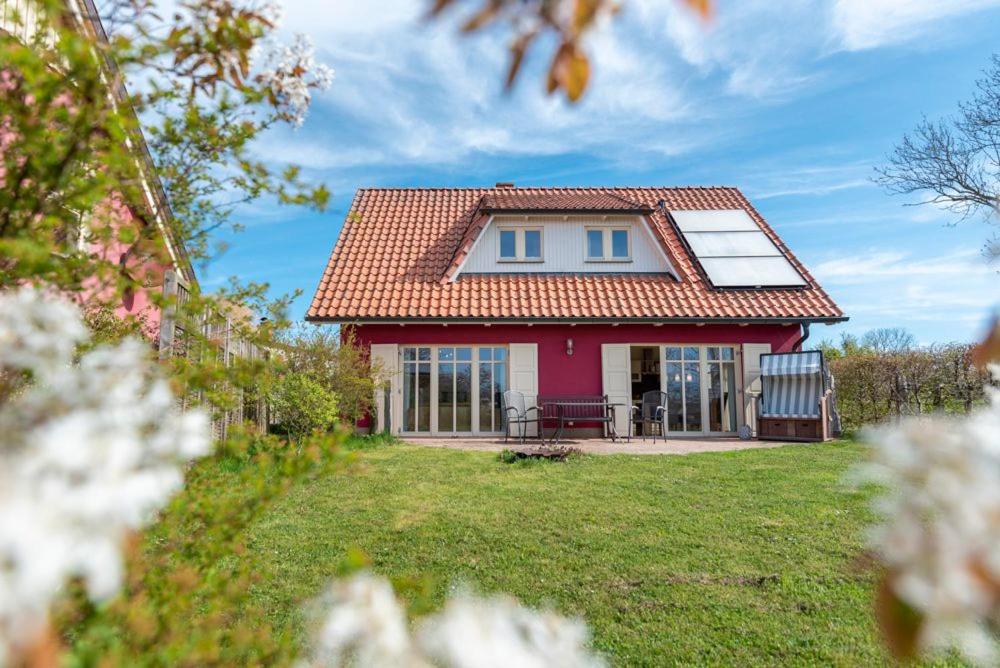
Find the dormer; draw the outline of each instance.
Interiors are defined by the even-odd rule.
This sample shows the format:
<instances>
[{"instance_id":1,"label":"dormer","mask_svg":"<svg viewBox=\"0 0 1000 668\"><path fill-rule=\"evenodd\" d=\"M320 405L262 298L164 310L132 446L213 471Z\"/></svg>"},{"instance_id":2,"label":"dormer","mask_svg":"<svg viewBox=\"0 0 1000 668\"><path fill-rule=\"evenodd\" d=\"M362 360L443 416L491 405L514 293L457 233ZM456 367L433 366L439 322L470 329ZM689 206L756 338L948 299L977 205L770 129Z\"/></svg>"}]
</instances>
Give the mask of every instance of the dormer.
<instances>
[{"instance_id":1,"label":"dormer","mask_svg":"<svg viewBox=\"0 0 1000 668\"><path fill-rule=\"evenodd\" d=\"M650 225L648 218L653 209L607 192L581 196L577 193L569 197L556 191L542 194L512 191L496 191L483 197L478 212L486 221L476 229L477 234L464 261L451 278L455 281L461 274L665 274L676 278L677 274L660 240Z\"/></svg>"}]
</instances>

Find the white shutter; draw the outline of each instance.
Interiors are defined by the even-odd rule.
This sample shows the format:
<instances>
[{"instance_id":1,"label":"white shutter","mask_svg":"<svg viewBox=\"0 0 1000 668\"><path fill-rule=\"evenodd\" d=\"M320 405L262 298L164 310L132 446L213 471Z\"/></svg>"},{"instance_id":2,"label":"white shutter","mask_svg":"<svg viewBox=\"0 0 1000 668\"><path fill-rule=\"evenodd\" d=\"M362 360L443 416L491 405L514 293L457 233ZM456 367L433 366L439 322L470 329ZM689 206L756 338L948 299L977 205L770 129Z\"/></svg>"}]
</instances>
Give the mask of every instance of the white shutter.
<instances>
[{"instance_id":1,"label":"white shutter","mask_svg":"<svg viewBox=\"0 0 1000 668\"><path fill-rule=\"evenodd\" d=\"M615 408L616 428L619 435L626 435L628 431L628 425L631 402L630 349L629 344L602 344L602 360L603 394L607 395L609 403L622 404Z\"/></svg>"},{"instance_id":2,"label":"white shutter","mask_svg":"<svg viewBox=\"0 0 1000 668\"><path fill-rule=\"evenodd\" d=\"M771 344L755 344L747 343L742 346L744 422L749 425L756 436L757 425L756 404L754 398L750 393L759 394L761 390L761 363L760 359L761 355L771 352Z\"/></svg>"},{"instance_id":3,"label":"white shutter","mask_svg":"<svg viewBox=\"0 0 1000 668\"><path fill-rule=\"evenodd\" d=\"M378 379L379 383L375 393L376 433L381 433L387 429L386 418L388 415L392 433L400 433L401 411L395 408L401 403L398 399L401 384L398 371L398 346L394 344L371 344L371 359L374 364L378 364L381 368ZM389 407L385 406L386 390L388 386ZM400 413L397 419L396 412Z\"/></svg>"},{"instance_id":4,"label":"white shutter","mask_svg":"<svg viewBox=\"0 0 1000 668\"><path fill-rule=\"evenodd\" d=\"M538 348L536 343L518 344L511 343L509 347L510 371L510 389L521 392L525 395L525 405L529 407L537 404L538 384ZM537 425L533 424L527 426L527 436L537 436ZM519 436L520 434L511 433L511 436Z\"/></svg>"}]
</instances>

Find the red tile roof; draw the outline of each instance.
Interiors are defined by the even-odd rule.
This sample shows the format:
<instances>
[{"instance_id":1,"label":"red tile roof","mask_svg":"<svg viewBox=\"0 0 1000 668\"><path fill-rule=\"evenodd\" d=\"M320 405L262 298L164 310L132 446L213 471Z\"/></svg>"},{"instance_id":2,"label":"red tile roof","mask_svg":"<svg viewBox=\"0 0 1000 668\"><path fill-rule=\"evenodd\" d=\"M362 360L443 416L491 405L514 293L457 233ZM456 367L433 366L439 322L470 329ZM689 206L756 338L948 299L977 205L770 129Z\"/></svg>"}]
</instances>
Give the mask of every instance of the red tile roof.
<instances>
[{"instance_id":1,"label":"red tile roof","mask_svg":"<svg viewBox=\"0 0 1000 668\"><path fill-rule=\"evenodd\" d=\"M843 314L737 188L727 187L672 188L359 189L306 317L318 321L412 320L591 319L624 320L843 320ZM648 211L647 219L680 276L639 274L455 274L488 219L488 210L595 210ZM706 282L672 225L657 206L662 200L666 209L745 209L809 282L806 288L718 290Z\"/></svg>"},{"instance_id":2,"label":"red tile roof","mask_svg":"<svg viewBox=\"0 0 1000 668\"><path fill-rule=\"evenodd\" d=\"M629 212L650 213L653 209L647 205L632 201L612 191L580 191L549 190L540 192L523 189L504 189L483 195L480 207L481 212L532 212L545 213L571 211Z\"/></svg>"}]
</instances>

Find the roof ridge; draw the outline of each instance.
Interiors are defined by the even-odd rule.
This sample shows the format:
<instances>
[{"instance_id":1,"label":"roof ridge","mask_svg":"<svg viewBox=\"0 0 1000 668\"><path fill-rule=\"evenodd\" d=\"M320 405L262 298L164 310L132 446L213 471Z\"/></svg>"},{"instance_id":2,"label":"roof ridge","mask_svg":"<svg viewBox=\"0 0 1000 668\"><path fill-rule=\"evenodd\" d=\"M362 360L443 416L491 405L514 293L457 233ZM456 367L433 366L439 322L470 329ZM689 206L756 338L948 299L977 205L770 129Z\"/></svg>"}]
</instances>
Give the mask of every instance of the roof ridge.
<instances>
[{"instance_id":1,"label":"roof ridge","mask_svg":"<svg viewBox=\"0 0 1000 668\"><path fill-rule=\"evenodd\" d=\"M628 199L624 197L616 192L612 192L608 194L614 198L622 201L630 206L637 207L641 207L641 204Z\"/></svg>"},{"instance_id":2,"label":"roof ridge","mask_svg":"<svg viewBox=\"0 0 1000 668\"><path fill-rule=\"evenodd\" d=\"M508 192L522 190L571 191L588 190L614 191L629 190L740 190L739 186L724 184L719 185L685 185L663 186L640 186L618 185L609 186L595 185L565 186L515 186L511 188L499 188L492 186L358 186L355 191L421 191L425 192L444 191L497 191Z\"/></svg>"}]
</instances>

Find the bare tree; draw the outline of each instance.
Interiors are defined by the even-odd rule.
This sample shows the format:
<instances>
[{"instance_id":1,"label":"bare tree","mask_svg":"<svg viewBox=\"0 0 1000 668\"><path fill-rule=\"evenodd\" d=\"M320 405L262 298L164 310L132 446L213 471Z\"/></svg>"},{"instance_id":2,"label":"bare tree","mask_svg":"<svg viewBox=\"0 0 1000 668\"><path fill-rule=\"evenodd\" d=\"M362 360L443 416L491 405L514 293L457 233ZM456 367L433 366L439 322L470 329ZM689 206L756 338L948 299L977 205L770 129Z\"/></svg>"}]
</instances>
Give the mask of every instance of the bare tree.
<instances>
[{"instance_id":1,"label":"bare tree","mask_svg":"<svg viewBox=\"0 0 1000 668\"><path fill-rule=\"evenodd\" d=\"M861 339L860 347L868 349L877 354L896 353L902 353L912 350L916 344L914 336L908 331L902 328L879 328L868 331Z\"/></svg>"},{"instance_id":2,"label":"bare tree","mask_svg":"<svg viewBox=\"0 0 1000 668\"><path fill-rule=\"evenodd\" d=\"M925 195L920 204L932 203L958 214L960 222L972 217L981 218L991 225L1000 227L1000 54L994 54L990 66L977 83L977 91L970 100L960 104L957 116L935 122L925 119L894 148L886 166L878 168L876 181L892 193ZM985 245L985 254L992 259L1000 258L1000 233L995 232Z\"/></svg>"}]
</instances>

